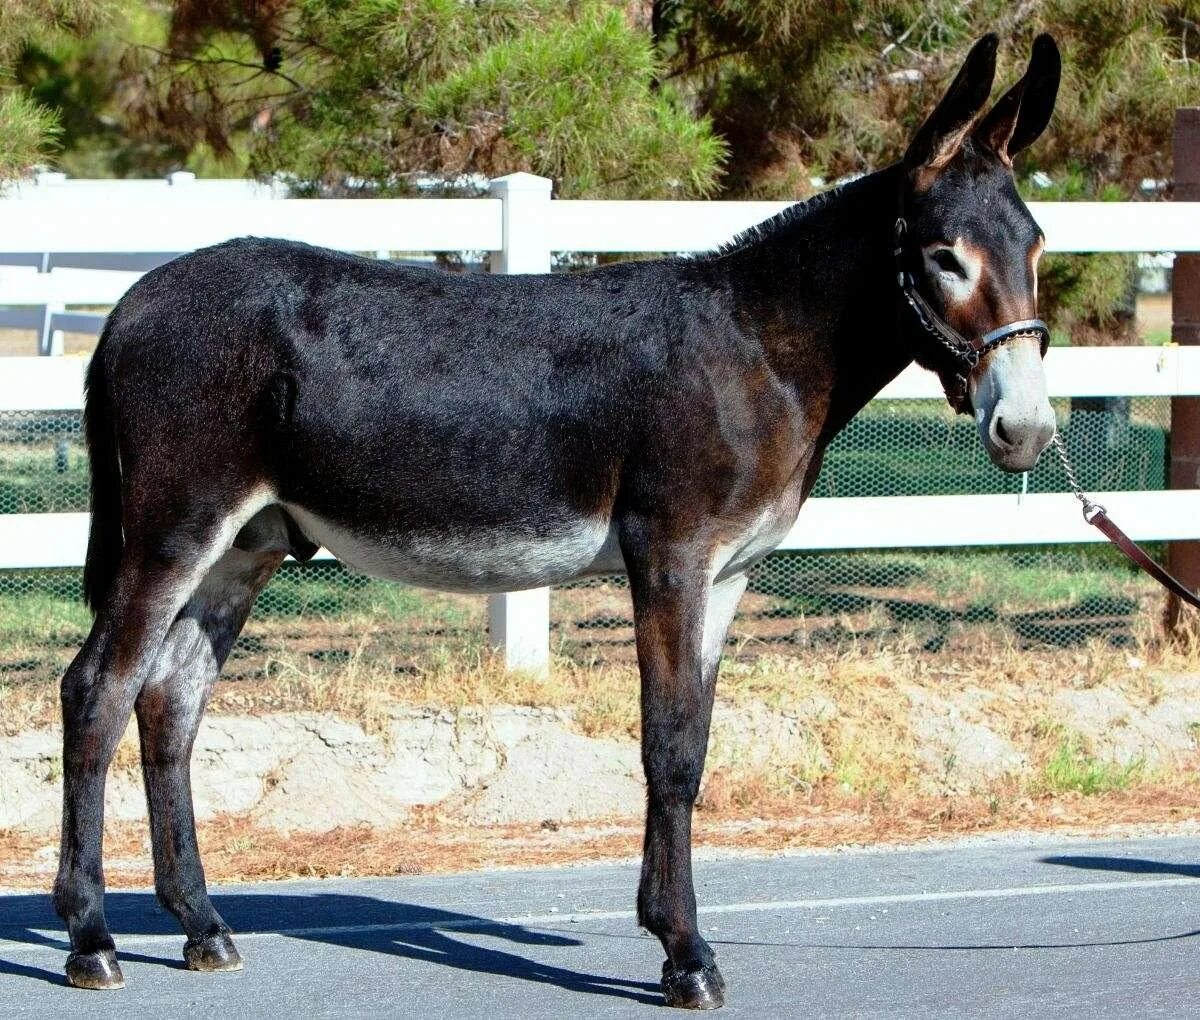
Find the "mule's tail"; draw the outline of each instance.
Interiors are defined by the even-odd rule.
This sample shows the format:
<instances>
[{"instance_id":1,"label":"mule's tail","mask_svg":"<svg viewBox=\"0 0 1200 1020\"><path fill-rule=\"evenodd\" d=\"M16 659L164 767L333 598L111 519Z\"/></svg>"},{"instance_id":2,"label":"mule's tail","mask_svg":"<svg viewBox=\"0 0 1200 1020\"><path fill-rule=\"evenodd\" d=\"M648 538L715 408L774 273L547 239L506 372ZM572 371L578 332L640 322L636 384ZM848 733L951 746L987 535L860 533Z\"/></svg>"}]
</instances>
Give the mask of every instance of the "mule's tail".
<instances>
[{"instance_id":1,"label":"mule's tail","mask_svg":"<svg viewBox=\"0 0 1200 1020\"><path fill-rule=\"evenodd\" d=\"M117 572L123 549L121 482L114 416L103 363L104 338L103 334L88 367L85 390L84 430L90 463L90 496L91 522L83 578L84 599L93 612L97 612L107 595Z\"/></svg>"}]
</instances>

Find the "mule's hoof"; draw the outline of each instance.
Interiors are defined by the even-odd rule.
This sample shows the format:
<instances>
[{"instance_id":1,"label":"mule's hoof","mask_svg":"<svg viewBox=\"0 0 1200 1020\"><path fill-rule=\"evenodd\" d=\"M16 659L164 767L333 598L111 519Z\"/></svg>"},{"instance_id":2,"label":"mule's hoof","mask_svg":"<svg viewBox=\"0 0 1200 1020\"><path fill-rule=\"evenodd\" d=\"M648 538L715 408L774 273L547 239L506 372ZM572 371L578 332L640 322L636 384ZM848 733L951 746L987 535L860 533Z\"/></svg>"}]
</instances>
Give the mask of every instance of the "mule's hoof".
<instances>
[{"instance_id":1,"label":"mule's hoof","mask_svg":"<svg viewBox=\"0 0 1200 1020\"><path fill-rule=\"evenodd\" d=\"M243 962L229 934L224 931L196 940L187 940L184 949L184 959L188 968L195 971L212 972L242 970Z\"/></svg>"},{"instance_id":2,"label":"mule's hoof","mask_svg":"<svg viewBox=\"0 0 1200 1020\"><path fill-rule=\"evenodd\" d=\"M66 974L69 984L76 988L96 990L113 990L123 988L125 984L115 951L110 949L84 953L70 953L66 965Z\"/></svg>"},{"instance_id":3,"label":"mule's hoof","mask_svg":"<svg viewBox=\"0 0 1200 1020\"><path fill-rule=\"evenodd\" d=\"M715 1009L724 1005L725 982L716 964L689 971L673 969L667 962L663 968L662 988L666 1005L670 1007L692 1009Z\"/></svg>"}]
</instances>

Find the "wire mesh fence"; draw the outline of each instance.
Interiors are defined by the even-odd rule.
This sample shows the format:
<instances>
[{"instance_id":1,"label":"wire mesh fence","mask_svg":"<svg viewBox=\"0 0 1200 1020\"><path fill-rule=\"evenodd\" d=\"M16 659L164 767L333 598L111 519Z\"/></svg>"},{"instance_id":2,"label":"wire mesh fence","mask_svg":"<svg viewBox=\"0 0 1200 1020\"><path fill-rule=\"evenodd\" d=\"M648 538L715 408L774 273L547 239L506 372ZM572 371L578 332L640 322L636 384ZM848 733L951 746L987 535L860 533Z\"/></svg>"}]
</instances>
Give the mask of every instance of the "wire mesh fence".
<instances>
[{"instance_id":1,"label":"wire mesh fence","mask_svg":"<svg viewBox=\"0 0 1200 1020\"><path fill-rule=\"evenodd\" d=\"M1083 646L1097 639L1115 647L1129 646L1152 627L1160 598L1155 586L1106 546L1065 546L775 553L756 566L732 629L728 654L753 656L789 648L825 645L845 650L900 641L929 653L963 651L978 640L981 630L1021 648ZM1007 474L992 466L982 451L974 423L934 401L880 401L867 408L830 444L813 497L974 494L1065 491L1065 480L1057 460L1047 456L1028 476ZM1163 489L1166 482L1171 401L1165 398L1080 399L1055 401L1058 420L1084 486L1094 491ZM632 621L624 578L588 579L556 592L552 607L558 645L565 655L603 660L631 653Z\"/></svg>"},{"instance_id":2,"label":"wire mesh fence","mask_svg":"<svg viewBox=\"0 0 1200 1020\"><path fill-rule=\"evenodd\" d=\"M748 657L794 648L903 641L936 655L969 646L984 627L1022 647L1085 645L1097 639L1115 647L1131 644L1153 621L1159 594L1119 557L1101 546L777 553L757 565L731 635L730 654ZM226 670L237 677L261 673L284 647L317 665L337 665L363 653L364 635L371 634L368 655L385 658L397 672L419 669L434 656L478 654L484 643L485 603L480 597L442 595L364 578L328 561L286 565L265 589ZM1028 476L1003 474L986 460L973 423L934 401L889 401L872 404L830 445L814 497L953 494L1063 491L1061 467L1049 456ZM1163 398L1056 401L1059 422L1085 487L1093 490L1160 489L1166 485L1170 402ZM87 507L87 467L78 413L0 412L0 514L84 511ZM79 603L80 571L66 570L0 570L0 680L45 678L60 673L86 632L87 613ZM558 653L585 662L633 657L632 617L625 579L601 576L556 589L552 596L552 644Z\"/></svg>"}]
</instances>

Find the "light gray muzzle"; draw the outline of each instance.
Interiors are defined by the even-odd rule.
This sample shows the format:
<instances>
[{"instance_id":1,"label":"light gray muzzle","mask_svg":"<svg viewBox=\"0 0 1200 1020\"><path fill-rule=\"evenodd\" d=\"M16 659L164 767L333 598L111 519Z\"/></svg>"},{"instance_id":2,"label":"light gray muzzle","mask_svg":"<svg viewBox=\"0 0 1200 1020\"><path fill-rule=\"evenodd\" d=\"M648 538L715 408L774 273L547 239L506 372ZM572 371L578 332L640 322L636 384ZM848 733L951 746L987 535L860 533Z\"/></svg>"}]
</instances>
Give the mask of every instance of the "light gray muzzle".
<instances>
[{"instance_id":1,"label":"light gray muzzle","mask_svg":"<svg viewBox=\"0 0 1200 1020\"><path fill-rule=\"evenodd\" d=\"M1056 419L1048 397L1039 341L1033 337L1020 337L992 350L981 367L969 380L970 395L981 440L992 462L1005 471L1020 472L1031 470L1055 433Z\"/></svg>"}]
</instances>

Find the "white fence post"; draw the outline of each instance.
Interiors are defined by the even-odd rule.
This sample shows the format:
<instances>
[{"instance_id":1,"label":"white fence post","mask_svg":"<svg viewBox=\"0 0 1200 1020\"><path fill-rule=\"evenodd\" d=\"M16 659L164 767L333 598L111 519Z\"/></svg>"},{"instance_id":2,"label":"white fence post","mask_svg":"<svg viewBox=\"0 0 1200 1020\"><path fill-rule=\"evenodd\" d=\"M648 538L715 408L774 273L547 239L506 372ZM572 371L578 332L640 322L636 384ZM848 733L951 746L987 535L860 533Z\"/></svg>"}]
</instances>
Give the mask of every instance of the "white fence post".
<instances>
[{"instance_id":1,"label":"white fence post","mask_svg":"<svg viewBox=\"0 0 1200 1020\"><path fill-rule=\"evenodd\" d=\"M41 320L38 339L38 354L44 356L61 356L63 352L64 337L61 329L55 329L53 321L56 313L65 312L65 305L61 303L46 304L40 308ZM36 174L35 181L37 187L55 187L66 183L67 175L61 172L43 171ZM38 271L47 274L52 269L50 253L42 253Z\"/></svg>"},{"instance_id":2,"label":"white fence post","mask_svg":"<svg viewBox=\"0 0 1200 1020\"><path fill-rule=\"evenodd\" d=\"M67 306L60 302L40 306L40 323L38 341L38 353L42 356L61 356L64 352L64 342L63 329L55 328L54 319L57 314L65 312ZM38 273L48 273L52 270L50 253L42 253Z\"/></svg>"},{"instance_id":3,"label":"white fence post","mask_svg":"<svg viewBox=\"0 0 1200 1020\"><path fill-rule=\"evenodd\" d=\"M552 187L552 180L521 172L492 180L489 192L503 202L502 248L491 254L490 271L496 273L545 273L551 270L551 256L546 231ZM549 668L549 588L540 588L527 591L490 595L488 605L488 633L491 647L502 653L505 669L544 672Z\"/></svg>"}]
</instances>

